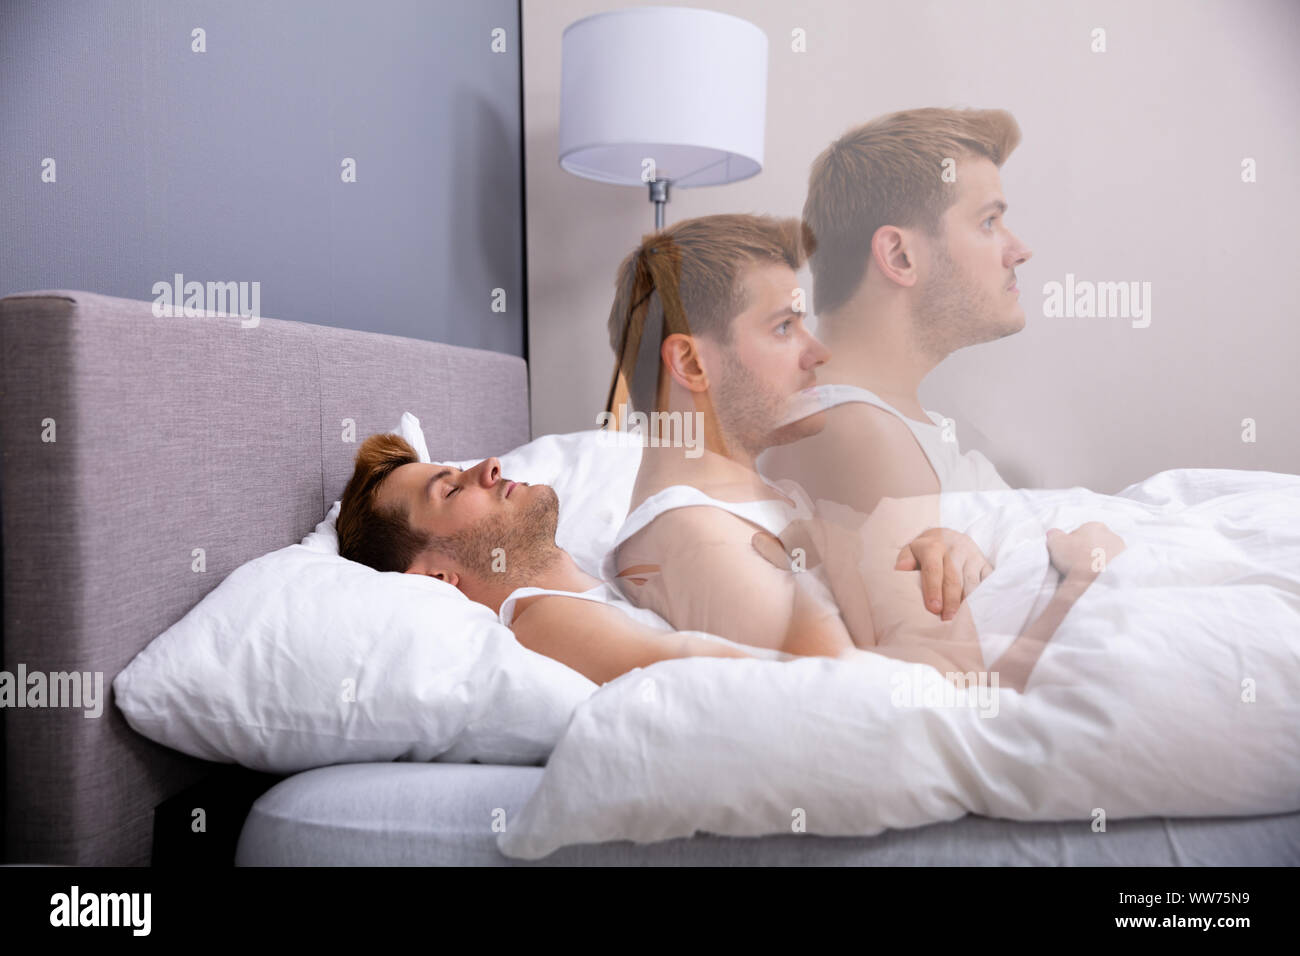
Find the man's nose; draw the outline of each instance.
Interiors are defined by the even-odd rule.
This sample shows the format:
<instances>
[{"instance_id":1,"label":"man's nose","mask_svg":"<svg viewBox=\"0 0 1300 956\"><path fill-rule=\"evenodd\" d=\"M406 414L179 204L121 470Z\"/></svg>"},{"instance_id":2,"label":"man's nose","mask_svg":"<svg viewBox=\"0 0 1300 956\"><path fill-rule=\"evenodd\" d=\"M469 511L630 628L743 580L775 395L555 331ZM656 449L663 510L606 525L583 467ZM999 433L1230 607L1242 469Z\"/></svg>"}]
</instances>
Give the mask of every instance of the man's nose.
<instances>
[{"instance_id":1,"label":"man's nose","mask_svg":"<svg viewBox=\"0 0 1300 956\"><path fill-rule=\"evenodd\" d=\"M489 488L493 486L500 480L501 474L501 468L499 459L493 457L485 459L481 464L480 469L479 480L482 485Z\"/></svg>"},{"instance_id":2,"label":"man's nose","mask_svg":"<svg viewBox=\"0 0 1300 956\"><path fill-rule=\"evenodd\" d=\"M831 355L829 349L821 343L819 339L807 332L807 343L803 355L802 369L809 370L815 368L828 361Z\"/></svg>"},{"instance_id":3,"label":"man's nose","mask_svg":"<svg viewBox=\"0 0 1300 956\"><path fill-rule=\"evenodd\" d=\"M1031 258L1033 253L1020 239L1013 234L1013 243L1009 251L1009 263L1012 267L1017 266L1025 262Z\"/></svg>"}]
</instances>

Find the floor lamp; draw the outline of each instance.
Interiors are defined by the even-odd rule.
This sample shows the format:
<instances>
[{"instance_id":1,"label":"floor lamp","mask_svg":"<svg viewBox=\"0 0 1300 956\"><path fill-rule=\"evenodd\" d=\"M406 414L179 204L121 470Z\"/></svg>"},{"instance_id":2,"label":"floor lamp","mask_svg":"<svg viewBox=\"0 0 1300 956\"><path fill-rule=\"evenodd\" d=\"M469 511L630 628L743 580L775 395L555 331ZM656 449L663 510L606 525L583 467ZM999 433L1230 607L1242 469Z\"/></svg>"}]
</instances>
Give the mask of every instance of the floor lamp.
<instances>
[{"instance_id":1,"label":"floor lamp","mask_svg":"<svg viewBox=\"0 0 1300 956\"><path fill-rule=\"evenodd\" d=\"M714 11L681 7L637 7L597 14L571 23L563 33L559 161L562 168L575 175L605 183L647 188L654 210L656 232L662 229L669 189L720 185L749 178L762 171L765 125L768 40L762 30L744 19ZM629 376L640 345L639 336L625 336L605 411L627 405Z\"/></svg>"}]
</instances>

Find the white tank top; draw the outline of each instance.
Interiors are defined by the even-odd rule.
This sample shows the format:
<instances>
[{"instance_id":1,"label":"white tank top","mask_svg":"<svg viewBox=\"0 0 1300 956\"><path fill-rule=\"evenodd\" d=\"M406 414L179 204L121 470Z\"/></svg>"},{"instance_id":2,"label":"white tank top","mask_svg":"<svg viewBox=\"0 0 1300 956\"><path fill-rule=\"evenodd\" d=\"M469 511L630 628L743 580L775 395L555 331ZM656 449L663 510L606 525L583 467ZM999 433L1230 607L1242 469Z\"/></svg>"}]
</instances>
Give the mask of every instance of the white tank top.
<instances>
[{"instance_id":1,"label":"white tank top","mask_svg":"<svg viewBox=\"0 0 1300 956\"><path fill-rule=\"evenodd\" d=\"M673 631L672 627L654 611L634 605L606 583L602 583L587 591L579 592L531 587L521 587L511 592L502 603L498 616L502 624L509 627L512 622L517 601L534 595L553 595L588 600L614 607L641 623L654 629L664 631ZM791 660L793 656L782 652L749 645L738 644L720 636L701 632L690 632L698 636L741 648L755 657L774 660Z\"/></svg>"},{"instance_id":2,"label":"white tank top","mask_svg":"<svg viewBox=\"0 0 1300 956\"><path fill-rule=\"evenodd\" d=\"M909 427L935 472L942 492L1010 490L1010 486L1002 479L991 462L978 451L961 452L953 431L952 440L944 440L944 427L955 429L955 423L934 412L925 411L935 424L925 424L905 415L869 390L855 386L840 384L824 384L813 388L815 398L825 410L848 402L873 405L897 416Z\"/></svg>"},{"instance_id":3,"label":"white tank top","mask_svg":"<svg viewBox=\"0 0 1300 956\"><path fill-rule=\"evenodd\" d=\"M792 522L811 519L814 515L814 509L810 499L799 484L789 479L771 480L759 475L764 482L794 501L793 507L781 500L757 500L734 502L713 498L694 486L682 485L670 486L650 496L628 515L603 563L602 573L606 580L618 582L617 553L621 545L665 512L679 508L701 506L717 508L758 526L777 538ZM805 572L813 581L811 586L820 599L833 605L834 601L822 568L819 564ZM745 644L746 650L754 646Z\"/></svg>"},{"instance_id":4,"label":"white tank top","mask_svg":"<svg viewBox=\"0 0 1300 956\"><path fill-rule=\"evenodd\" d=\"M813 515L813 508L806 494L798 484L788 479L773 481L760 475L763 481L795 502L794 508L780 500L761 500L733 502L713 498L694 486L673 485L653 494L627 515L604 562L602 573L607 581L617 581L616 554L620 546L662 514L678 508L700 506L719 508L758 526L776 537L793 521L810 519Z\"/></svg>"}]
</instances>

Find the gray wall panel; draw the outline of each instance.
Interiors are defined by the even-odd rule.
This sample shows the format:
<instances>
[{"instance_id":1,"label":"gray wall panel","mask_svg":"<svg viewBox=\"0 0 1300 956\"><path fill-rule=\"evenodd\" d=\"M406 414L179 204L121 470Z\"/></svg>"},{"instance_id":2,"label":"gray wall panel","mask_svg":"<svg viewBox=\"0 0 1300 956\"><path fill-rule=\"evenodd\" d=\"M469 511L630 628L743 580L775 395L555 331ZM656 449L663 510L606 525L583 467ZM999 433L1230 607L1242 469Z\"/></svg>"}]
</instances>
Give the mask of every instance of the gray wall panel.
<instances>
[{"instance_id":1,"label":"gray wall panel","mask_svg":"<svg viewBox=\"0 0 1300 956\"><path fill-rule=\"evenodd\" d=\"M74 288L134 299L153 300L153 284L181 272L187 280L261 282L261 315L524 354L519 30L516 0L428 0L225 2L44 2L5 0L0 10L0 295L36 289ZM342 158L357 159L357 183L341 182ZM57 183L41 182L43 158L56 159ZM191 51L191 30L206 30L206 53ZM506 53L491 51L492 29L505 30ZM504 289L506 312L491 311L494 288Z\"/></svg>"}]
</instances>

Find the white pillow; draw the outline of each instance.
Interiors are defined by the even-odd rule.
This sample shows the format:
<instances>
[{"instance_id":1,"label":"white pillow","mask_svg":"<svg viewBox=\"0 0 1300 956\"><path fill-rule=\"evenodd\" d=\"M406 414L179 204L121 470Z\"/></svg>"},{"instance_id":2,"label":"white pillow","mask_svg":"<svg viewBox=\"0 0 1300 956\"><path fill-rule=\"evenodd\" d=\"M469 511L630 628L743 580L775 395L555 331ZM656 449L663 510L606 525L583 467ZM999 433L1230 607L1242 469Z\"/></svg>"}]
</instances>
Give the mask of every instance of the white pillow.
<instances>
[{"instance_id":1,"label":"white pillow","mask_svg":"<svg viewBox=\"0 0 1300 956\"><path fill-rule=\"evenodd\" d=\"M597 686L569 667L522 647L489 608L467 599L455 588L425 576L378 572L338 556L335 524L339 502L299 545L293 545L243 564L183 618L148 645L113 681L115 700L133 729L162 744L201 758L284 774L335 763L397 760L534 763L544 761L575 709ZM561 498L560 536L583 568L595 574L622 521L639 461L640 447L610 447L595 431L540 438L502 457L503 472L514 479L552 484ZM428 459L418 421L407 413L397 431Z\"/></svg>"}]
</instances>

